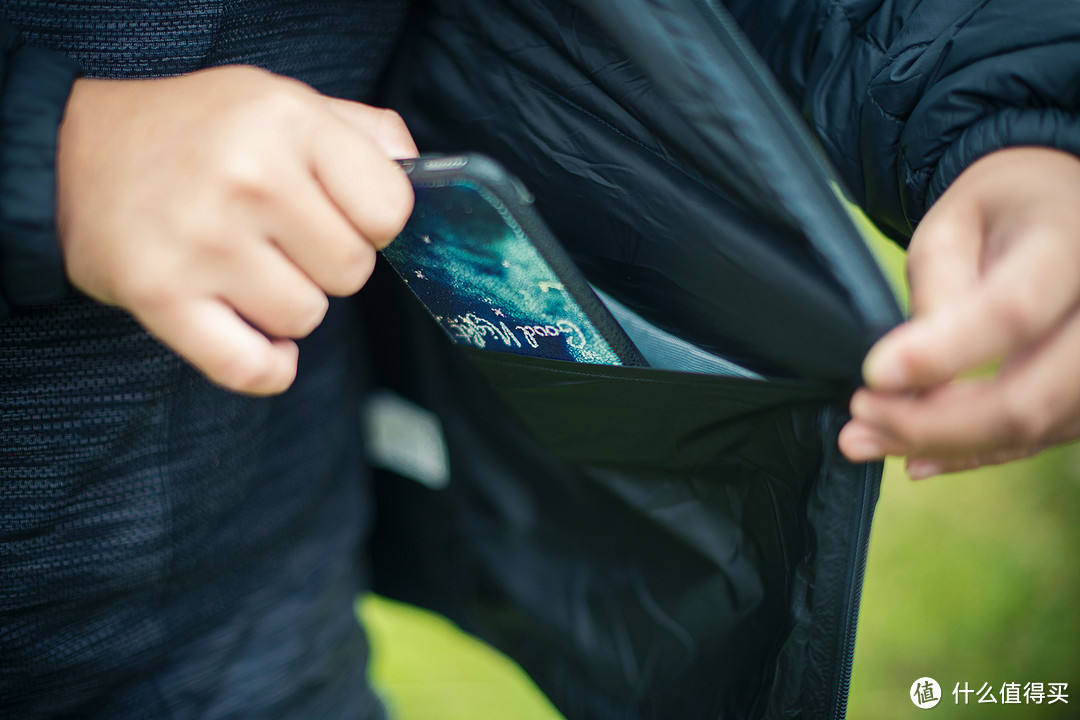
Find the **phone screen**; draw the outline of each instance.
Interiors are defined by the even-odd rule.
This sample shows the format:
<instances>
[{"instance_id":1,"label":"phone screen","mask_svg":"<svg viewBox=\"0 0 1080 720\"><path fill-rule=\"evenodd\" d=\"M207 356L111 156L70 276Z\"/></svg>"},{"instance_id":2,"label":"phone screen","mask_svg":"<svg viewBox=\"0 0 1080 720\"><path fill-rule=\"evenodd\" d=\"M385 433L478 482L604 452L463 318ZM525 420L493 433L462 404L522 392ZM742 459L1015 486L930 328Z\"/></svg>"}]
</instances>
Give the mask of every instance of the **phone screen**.
<instances>
[{"instance_id":1,"label":"phone screen","mask_svg":"<svg viewBox=\"0 0 1080 720\"><path fill-rule=\"evenodd\" d=\"M600 306L581 276L557 273L524 230L507 204L482 185L465 180L416 188L415 210L403 233L382 253L455 344L514 354L583 363L617 365L640 363L625 360L633 355L620 346L618 327L612 318L604 333L596 325L605 325L605 318L597 319L597 309L587 313L582 304Z\"/></svg>"}]
</instances>

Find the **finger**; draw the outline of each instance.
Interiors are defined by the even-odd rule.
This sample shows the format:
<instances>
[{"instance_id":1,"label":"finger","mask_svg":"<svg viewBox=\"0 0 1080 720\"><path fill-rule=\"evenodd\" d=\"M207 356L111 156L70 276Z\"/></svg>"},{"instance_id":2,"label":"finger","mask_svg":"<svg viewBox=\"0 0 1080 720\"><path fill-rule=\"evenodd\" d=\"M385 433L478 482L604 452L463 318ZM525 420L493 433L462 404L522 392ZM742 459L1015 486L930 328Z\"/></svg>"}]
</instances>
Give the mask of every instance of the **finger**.
<instances>
[{"instance_id":1,"label":"finger","mask_svg":"<svg viewBox=\"0 0 1080 720\"><path fill-rule=\"evenodd\" d=\"M874 461L883 459L888 455L895 455L902 444L877 427L855 419L845 424L838 435L838 446L844 455L849 461L857 463Z\"/></svg>"},{"instance_id":2,"label":"finger","mask_svg":"<svg viewBox=\"0 0 1080 720\"><path fill-rule=\"evenodd\" d=\"M911 480L922 480L939 475L960 472L975 469L981 465L980 461L975 458L947 458L943 459L923 458L914 459L910 458L905 462L905 470Z\"/></svg>"},{"instance_id":3,"label":"finger","mask_svg":"<svg viewBox=\"0 0 1080 720\"><path fill-rule=\"evenodd\" d=\"M244 321L229 307L217 300L207 298L161 305L138 314L138 318L151 332L214 382L233 391L255 395L269 395L284 392L292 383L297 373L298 346L292 340L271 340Z\"/></svg>"},{"instance_id":4,"label":"finger","mask_svg":"<svg viewBox=\"0 0 1080 720\"><path fill-rule=\"evenodd\" d=\"M419 153L411 134L400 115L392 110L374 107L360 103L334 98L327 98L331 110L340 119L355 129L368 135L383 152L387 156L394 159L415 158Z\"/></svg>"},{"instance_id":5,"label":"finger","mask_svg":"<svg viewBox=\"0 0 1080 720\"><path fill-rule=\"evenodd\" d=\"M949 306L970 293L978 280L983 231L982 215L973 203L950 202L951 197L947 195L931 208L914 232L907 254L907 270L912 316L920 317Z\"/></svg>"},{"instance_id":6,"label":"finger","mask_svg":"<svg viewBox=\"0 0 1080 720\"><path fill-rule=\"evenodd\" d=\"M887 454L899 455L959 458L976 454L1011 441L1010 431L1001 411L996 379L952 383L918 394L885 394L861 389L852 397L851 410L854 418Z\"/></svg>"},{"instance_id":7,"label":"finger","mask_svg":"<svg viewBox=\"0 0 1080 720\"><path fill-rule=\"evenodd\" d=\"M1062 246L1052 229L1029 230L1027 241L994 264L975 289L946 308L909 322L892 331L871 350L864 365L867 386L881 390L928 388L952 379L958 375L1031 343L1054 327L1076 303L1080 280L1080 262L1073 254L1055 251Z\"/></svg>"},{"instance_id":8,"label":"finger","mask_svg":"<svg viewBox=\"0 0 1080 720\"><path fill-rule=\"evenodd\" d=\"M366 282L375 266L376 252L374 245L361 234L326 195L321 185L314 182L297 182L287 196L281 198L264 213L266 232L271 236L287 257L327 294L338 296L348 296L358 291Z\"/></svg>"},{"instance_id":9,"label":"finger","mask_svg":"<svg viewBox=\"0 0 1080 720\"><path fill-rule=\"evenodd\" d=\"M1063 433L1080 421L1080 378L1075 371L1076 358L1080 356L1080 313L1076 315L994 378L950 383L919 394L890 394L861 389L854 394L851 403L852 418L881 432L896 443L888 446L889 451L913 456L936 457L988 456L1003 451L1041 446L1061 438Z\"/></svg>"},{"instance_id":10,"label":"finger","mask_svg":"<svg viewBox=\"0 0 1080 720\"><path fill-rule=\"evenodd\" d=\"M231 275L232 282L224 283L222 297L245 320L266 335L276 338L305 338L322 322L329 305L326 295L307 275L287 258L278 247L268 241L253 243L245 255L243 271Z\"/></svg>"},{"instance_id":11,"label":"finger","mask_svg":"<svg viewBox=\"0 0 1080 720\"><path fill-rule=\"evenodd\" d=\"M312 171L329 197L354 227L378 249L388 245L400 232L412 211L413 194L411 185L403 169L367 135L332 117L312 137L311 155Z\"/></svg>"},{"instance_id":12,"label":"finger","mask_svg":"<svg viewBox=\"0 0 1080 720\"><path fill-rule=\"evenodd\" d=\"M940 475L968 471L988 466L1004 464L1032 457L1045 450L1047 446L1039 444L1008 449L976 456L960 458L910 458L906 461L905 469L912 480L921 480Z\"/></svg>"}]
</instances>

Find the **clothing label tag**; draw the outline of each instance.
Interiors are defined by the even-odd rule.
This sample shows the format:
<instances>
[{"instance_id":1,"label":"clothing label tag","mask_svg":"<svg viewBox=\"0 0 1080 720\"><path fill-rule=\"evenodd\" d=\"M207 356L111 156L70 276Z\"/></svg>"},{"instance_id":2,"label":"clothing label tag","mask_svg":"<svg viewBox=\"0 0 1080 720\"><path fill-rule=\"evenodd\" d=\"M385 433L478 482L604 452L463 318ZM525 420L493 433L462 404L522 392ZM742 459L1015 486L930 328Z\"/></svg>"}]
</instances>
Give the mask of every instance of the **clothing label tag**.
<instances>
[{"instance_id":1,"label":"clothing label tag","mask_svg":"<svg viewBox=\"0 0 1080 720\"><path fill-rule=\"evenodd\" d=\"M435 414L387 390L379 390L368 397L362 412L362 418L369 461L374 465L414 480L432 489L446 488L450 480L448 453L440 420Z\"/></svg>"}]
</instances>

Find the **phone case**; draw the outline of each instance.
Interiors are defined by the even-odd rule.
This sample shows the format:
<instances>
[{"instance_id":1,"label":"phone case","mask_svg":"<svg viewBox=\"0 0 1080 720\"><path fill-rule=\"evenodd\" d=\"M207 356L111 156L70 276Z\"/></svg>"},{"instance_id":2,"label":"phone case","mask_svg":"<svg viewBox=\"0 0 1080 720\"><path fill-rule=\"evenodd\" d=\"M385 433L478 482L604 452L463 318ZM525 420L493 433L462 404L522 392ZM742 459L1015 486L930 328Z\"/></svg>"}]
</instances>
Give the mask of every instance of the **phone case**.
<instances>
[{"instance_id":1,"label":"phone case","mask_svg":"<svg viewBox=\"0 0 1080 720\"><path fill-rule=\"evenodd\" d=\"M643 366L648 364L533 209L529 191L491 159L476 155L419 158L402 162L416 192L414 213L400 235L382 254L454 343L470 347L555 360L596 364Z\"/></svg>"}]
</instances>

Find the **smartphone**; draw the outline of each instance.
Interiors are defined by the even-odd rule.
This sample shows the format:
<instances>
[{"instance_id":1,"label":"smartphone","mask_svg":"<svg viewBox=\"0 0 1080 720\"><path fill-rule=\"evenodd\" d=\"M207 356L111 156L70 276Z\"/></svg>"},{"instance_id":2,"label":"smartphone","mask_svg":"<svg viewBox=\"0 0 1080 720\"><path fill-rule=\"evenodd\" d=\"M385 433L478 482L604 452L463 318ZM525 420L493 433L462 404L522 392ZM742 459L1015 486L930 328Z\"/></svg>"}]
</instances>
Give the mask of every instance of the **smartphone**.
<instances>
[{"instance_id":1,"label":"smartphone","mask_svg":"<svg viewBox=\"0 0 1080 720\"><path fill-rule=\"evenodd\" d=\"M563 248L549 232L533 206L533 199L523 185L494 161L480 155L425 156L401 162L415 189L415 210L400 236L381 253L455 344L499 352L573 362L610 365L647 366L645 359L597 296Z\"/></svg>"}]
</instances>

